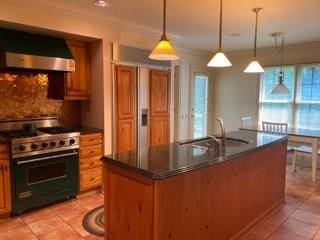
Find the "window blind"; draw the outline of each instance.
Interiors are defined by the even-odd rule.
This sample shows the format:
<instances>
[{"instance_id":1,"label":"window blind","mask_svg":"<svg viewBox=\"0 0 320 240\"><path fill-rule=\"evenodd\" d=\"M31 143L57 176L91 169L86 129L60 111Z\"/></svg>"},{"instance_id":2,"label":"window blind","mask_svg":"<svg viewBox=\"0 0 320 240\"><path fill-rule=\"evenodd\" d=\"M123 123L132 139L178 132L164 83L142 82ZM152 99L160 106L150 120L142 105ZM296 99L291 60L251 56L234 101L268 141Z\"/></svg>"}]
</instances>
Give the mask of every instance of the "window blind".
<instances>
[{"instance_id":1,"label":"window blind","mask_svg":"<svg viewBox=\"0 0 320 240\"><path fill-rule=\"evenodd\" d=\"M296 126L301 128L316 129L320 129L320 65L308 65L306 66L302 66L299 72L298 85L297 89L296 112Z\"/></svg>"},{"instance_id":2,"label":"window blind","mask_svg":"<svg viewBox=\"0 0 320 240\"><path fill-rule=\"evenodd\" d=\"M199 138L207 135L207 127L208 115L207 111L208 107L208 77L206 76L200 75L196 75L194 81L194 97L193 101L194 121L194 138Z\"/></svg>"}]
</instances>

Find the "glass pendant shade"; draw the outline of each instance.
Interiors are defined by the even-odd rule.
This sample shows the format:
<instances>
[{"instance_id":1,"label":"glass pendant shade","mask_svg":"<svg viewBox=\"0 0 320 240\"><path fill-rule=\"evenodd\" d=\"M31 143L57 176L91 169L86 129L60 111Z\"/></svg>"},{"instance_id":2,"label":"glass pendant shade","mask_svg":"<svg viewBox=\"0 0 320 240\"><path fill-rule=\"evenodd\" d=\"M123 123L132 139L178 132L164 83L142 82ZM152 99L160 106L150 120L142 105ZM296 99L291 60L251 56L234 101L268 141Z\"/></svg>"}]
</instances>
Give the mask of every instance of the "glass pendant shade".
<instances>
[{"instance_id":1,"label":"glass pendant shade","mask_svg":"<svg viewBox=\"0 0 320 240\"><path fill-rule=\"evenodd\" d=\"M175 50L169 41L168 39L162 38L156 46L149 56L150 59L157 60L165 61L178 60L179 58L177 55Z\"/></svg>"},{"instance_id":2,"label":"glass pendant shade","mask_svg":"<svg viewBox=\"0 0 320 240\"><path fill-rule=\"evenodd\" d=\"M218 51L212 58L207 65L209 67L228 67L232 66L231 62L229 60L222 51Z\"/></svg>"},{"instance_id":3,"label":"glass pendant shade","mask_svg":"<svg viewBox=\"0 0 320 240\"><path fill-rule=\"evenodd\" d=\"M272 91L271 93L276 94L284 94L289 93L289 91L287 87L282 83L279 83Z\"/></svg>"},{"instance_id":4,"label":"glass pendant shade","mask_svg":"<svg viewBox=\"0 0 320 240\"><path fill-rule=\"evenodd\" d=\"M260 64L257 60L253 60L247 67L244 71L246 73L263 73L264 71L264 70Z\"/></svg>"},{"instance_id":5,"label":"glass pendant shade","mask_svg":"<svg viewBox=\"0 0 320 240\"><path fill-rule=\"evenodd\" d=\"M160 40L149 56L150 59L163 61L167 61L178 60L179 58L177 55L175 50L166 36L166 0L163 0L163 32L162 36Z\"/></svg>"},{"instance_id":6,"label":"glass pendant shade","mask_svg":"<svg viewBox=\"0 0 320 240\"><path fill-rule=\"evenodd\" d=\"M276 86L272 91L271 93L274 94L284 94L289 93L289 89L287 88L283 82L283 73L281 70L279 77L279 82Z\"/></svg>"}]
</instances>

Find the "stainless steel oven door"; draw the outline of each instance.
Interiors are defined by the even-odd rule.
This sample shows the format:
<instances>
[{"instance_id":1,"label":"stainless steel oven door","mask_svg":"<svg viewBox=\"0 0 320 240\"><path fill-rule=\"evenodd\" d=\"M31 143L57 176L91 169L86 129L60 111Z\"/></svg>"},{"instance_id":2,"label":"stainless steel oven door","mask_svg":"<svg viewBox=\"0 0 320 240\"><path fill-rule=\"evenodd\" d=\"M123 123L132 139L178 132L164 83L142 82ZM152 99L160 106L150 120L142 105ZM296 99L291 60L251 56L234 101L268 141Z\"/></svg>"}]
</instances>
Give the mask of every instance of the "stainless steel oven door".
<instances>
[{"instance_id":1,"label":"stainless steel oven door","mask_svg":"<svg viewBox=\"0 0 320 240\"><path fill-rule=\"evenodd\" d=\"M14 194L13 205L14 211L17 210L20 212L26 209L50 203L52 200L56 200L75 195L77 191L78 167L78 150L71 150L58 153L42 155L34 157L27 157L14 160L12 177Z\"/></svg>"}]
</instances>

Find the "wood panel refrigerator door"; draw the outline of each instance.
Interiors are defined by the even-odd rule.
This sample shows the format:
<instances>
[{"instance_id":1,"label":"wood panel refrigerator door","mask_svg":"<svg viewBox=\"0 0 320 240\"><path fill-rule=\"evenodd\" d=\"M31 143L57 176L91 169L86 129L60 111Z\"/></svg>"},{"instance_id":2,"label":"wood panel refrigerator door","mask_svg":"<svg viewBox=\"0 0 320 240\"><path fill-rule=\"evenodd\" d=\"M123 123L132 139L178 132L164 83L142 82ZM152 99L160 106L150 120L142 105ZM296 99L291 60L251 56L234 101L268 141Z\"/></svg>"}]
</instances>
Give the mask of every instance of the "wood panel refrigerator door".
<instances>
[{"instance_id":1,"label":"wood panel refrigerator door","mask_svg":"<svg viewBox=\"0 0 320 240\"><path fill-rule=\"evenodd\" d=\"M122 152L127 151L133 149L135 146L135 136L136 102L136 68L127 66L116 66L115 92L116 124L116 152Z\"/></svg>"},{"instance_id":2,"label":"wood panel refrigerator door","mask_svg":"<svg viewBox=\"0 0 320 240\"><path fill-rule=\"evenodd\" d=\"M150 72L150 138L149 136L150 142L150 146L152 146L169 143L170 141L170 120L169 122L170 116L170 72L166 71L152 70Z\"/></svg>"}]
</instances>

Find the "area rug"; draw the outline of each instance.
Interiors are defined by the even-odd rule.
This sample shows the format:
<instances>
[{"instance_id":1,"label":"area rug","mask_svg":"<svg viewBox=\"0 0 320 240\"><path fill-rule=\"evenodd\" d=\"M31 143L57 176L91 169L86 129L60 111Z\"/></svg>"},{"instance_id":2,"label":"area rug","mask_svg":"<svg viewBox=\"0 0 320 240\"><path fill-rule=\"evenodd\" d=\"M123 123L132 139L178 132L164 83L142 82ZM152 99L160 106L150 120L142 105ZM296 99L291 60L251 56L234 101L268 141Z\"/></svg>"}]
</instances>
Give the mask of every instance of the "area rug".
<instances>
[{"instance_id":1,"label":"area rug","mask_svg":"<svg viewBox=\"0 0 320 240\"><path fill-rule=\"evenodd\" d=\"M104 206L100 206L90 211L85 215L83 219L82 224L85 230L90 233L97 236L104 236Z\"/></svg>"}]
</instances>

